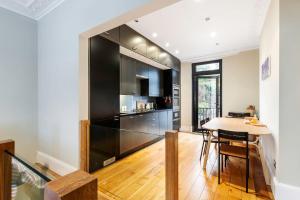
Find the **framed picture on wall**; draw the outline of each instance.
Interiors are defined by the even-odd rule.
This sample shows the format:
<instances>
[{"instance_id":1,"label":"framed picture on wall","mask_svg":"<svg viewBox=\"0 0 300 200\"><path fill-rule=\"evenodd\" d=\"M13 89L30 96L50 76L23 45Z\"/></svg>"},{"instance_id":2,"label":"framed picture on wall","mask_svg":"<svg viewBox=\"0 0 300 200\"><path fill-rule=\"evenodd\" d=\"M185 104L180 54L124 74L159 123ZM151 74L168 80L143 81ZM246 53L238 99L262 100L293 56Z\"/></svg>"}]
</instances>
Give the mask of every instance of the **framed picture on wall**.
<instances>
[{"instance_id":1,"label":"framed picture on wall","mask_svg":"<svg viewBox=\"0 0 300 200\"><path fill-rule=\"evenodd\" d=\"M261 67L261 70L262 80L266 80L269 76L270 78L271 73L270 58L271 57L267 57L263 63Z\"/></svg>"}]
</instances>

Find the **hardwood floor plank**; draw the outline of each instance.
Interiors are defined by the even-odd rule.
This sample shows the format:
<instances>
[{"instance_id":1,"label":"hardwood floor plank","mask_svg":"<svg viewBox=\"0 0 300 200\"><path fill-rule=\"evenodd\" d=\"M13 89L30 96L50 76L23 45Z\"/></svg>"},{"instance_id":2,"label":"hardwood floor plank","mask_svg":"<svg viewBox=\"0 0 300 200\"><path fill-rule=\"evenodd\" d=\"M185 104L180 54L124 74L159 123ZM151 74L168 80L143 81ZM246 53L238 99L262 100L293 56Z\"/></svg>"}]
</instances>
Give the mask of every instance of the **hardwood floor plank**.
<instances>
[{"instance_id":1,"label":"hardwood floor plank","mask_svg":"<svg viewBox=\"0 0 300 200\"><path fill-rule=\"evenodd\" d=\"M199 160L202 142L202 136L184 133L180 133L179 136L179 199L184 200L232 200L236 199L247 200L258 200L262 199L273 200L273 197L269 195L269 190L262 178L262 170L261 163L254 150L250 163L249 193L245 193L245 161L231 157L227 166L222 174L222 182L219 186L217 179L217 155L213 144L210 152L206 170L203 170ZM98 179L99 187L99 192L105 194L107 199L128 200L161 200L165 199L165 174L164 170L165 164L164 139L121 160L94 173Z\"/></svg>"}]
</instances>

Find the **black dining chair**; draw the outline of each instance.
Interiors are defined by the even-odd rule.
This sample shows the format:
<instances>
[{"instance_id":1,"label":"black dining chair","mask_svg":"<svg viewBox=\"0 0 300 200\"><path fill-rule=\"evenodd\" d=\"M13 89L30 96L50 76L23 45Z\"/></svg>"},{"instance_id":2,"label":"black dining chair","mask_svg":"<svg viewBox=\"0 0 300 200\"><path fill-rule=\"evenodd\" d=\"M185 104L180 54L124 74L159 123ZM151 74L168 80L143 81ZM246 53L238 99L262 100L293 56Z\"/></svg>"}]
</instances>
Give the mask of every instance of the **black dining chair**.
<instances>
[{"instance_id":1,"label":"black dining chair","mask_svg":"<svg viewBox=\"0 0 300 200\"><path fill-rule=\"evenodd\" d=\"M249 169L249 151L248 138L249 136L247 132L236 132L224 130L218 130L218 184L220 184L220 171L222 166L222 172L223 170L223 156L225 156L225 168L226 166L226 157L228 157L229 156L247 160L246 161L246 191L248 194L248 189ZM245 147L240 145L238 146L233 144L234 141L241 143L242 142L246 143ZM224 141L227 141L231 143L224 143Z\"/></svg>"}]
</instances>

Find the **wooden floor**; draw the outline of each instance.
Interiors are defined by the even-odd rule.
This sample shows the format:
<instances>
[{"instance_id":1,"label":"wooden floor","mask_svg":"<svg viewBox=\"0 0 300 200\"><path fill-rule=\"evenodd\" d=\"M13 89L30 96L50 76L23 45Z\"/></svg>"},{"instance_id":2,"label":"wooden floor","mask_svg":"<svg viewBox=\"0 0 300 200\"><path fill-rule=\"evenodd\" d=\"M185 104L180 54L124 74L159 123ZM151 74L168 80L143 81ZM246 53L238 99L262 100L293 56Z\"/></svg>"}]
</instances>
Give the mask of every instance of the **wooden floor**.
<instances>
[{"instance_id":1,"label":"wooden floor","mask_svg":"<svg viewBox=\"0 0 300 200\"><path fill-rule=\"evenodd\" d=\"M212 148L206 171L202 169L199 161L199 157L202 143L201 136L184 133L179 133L179 199L182 200L233 200L237 199L250 200L273 199L272 195L265 183L263 176L261 164L255 153L251 156L250 165L250 178L249 183L250 187L249 194L245 193L245 162L235 158L231 158L225 170L222 175L222 184L218 185L217 180L217 169L216 154L214 148ZM98 171L94 174L98 179L98 188L100 195L106 197L101 199L144 200L156 199L161 200L165 199L165 182L164 161L165 157L164 152L164 140L162 140L111 165Z\"/></svg>"}]
</instances>

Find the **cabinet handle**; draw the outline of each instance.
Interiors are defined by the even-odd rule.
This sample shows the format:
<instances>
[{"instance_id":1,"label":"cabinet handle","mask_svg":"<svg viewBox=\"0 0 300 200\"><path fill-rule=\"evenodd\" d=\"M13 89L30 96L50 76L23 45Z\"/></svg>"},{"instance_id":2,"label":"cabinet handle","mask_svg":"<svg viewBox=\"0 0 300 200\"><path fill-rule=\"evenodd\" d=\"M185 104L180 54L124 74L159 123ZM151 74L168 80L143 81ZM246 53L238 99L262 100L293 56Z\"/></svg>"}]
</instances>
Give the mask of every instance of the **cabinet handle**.
<instances>
[{"instance_id":1,"label":"cabinet handle","mask_svg":"<svg viewBox=\"0 0 300 200\"><path fill-rule=\"evenodd\" d=\"M135 117L132 116L128 118L132 119Z\"/></svg>"},{"instance_id":2,"label":"cabinet handle","mask_svg":"<svg viewBox=\"0 0 300 200\"><path fill-rule=\"evenodd\" d=\"M143 117L143 115L138 115L141 117Z\"/></svg>"}]
</instances>

